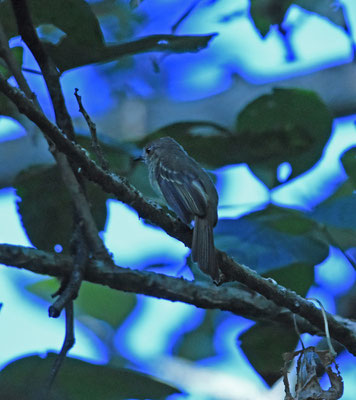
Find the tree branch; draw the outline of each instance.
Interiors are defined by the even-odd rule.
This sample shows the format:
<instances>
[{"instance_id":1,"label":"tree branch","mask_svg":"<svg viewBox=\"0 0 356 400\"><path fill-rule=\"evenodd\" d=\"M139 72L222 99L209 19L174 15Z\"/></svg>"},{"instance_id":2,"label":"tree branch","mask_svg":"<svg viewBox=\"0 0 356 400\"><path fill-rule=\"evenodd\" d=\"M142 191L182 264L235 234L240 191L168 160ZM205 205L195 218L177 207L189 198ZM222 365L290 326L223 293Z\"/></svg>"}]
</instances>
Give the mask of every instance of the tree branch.
<instances>
[{"instance_id":1,"label":"tree branch","mask_svg":"<svg viewBox=\"0 0 356 400\"><path fill-rule=\"evenodd\" d=\"M148 219L165 230L167 234L179 240L189 247L191 246L192 232L190 228L178 220L163 211L161 207L152 202L146 201L138 191L124 179L111 174L106 173L89 158L83 148L67 139L58 128L47 119L45 115L37 110L31 101L26 98L23 93L10 85L0 74L0 90L12 100L21 112L34 122L56 145L58 149L74 160L81 168L86 177L101 186L104 191L114 194L119 200L127 204L136 210L141 218ZM236 262L223 252L217 250L217 255L220 267L228 279L242 283L281 307L286 307L291 311L303 317L316 327L319 331L323 332L324 322L320 310L311 303L295 293L261 276L251 269ZM328 320L331 336L345 345L356 356L356 334L335 319L332 315L328 314Z\"/></svg>"},{"instance_id":2,"label":"tree branch","mask_svg":"<svg viewBox=\"0 0 356 400\"><path fill-rule=\"evenodd\" d=\"M85 109L82 103L82 99L78 92L78 88L75 88L74 96L75 96L78 103L79 108L79 112L81 112L88 126L91 136L91 145L94 152L101 167L105 172L109 171L109 164L104 155L101 147L99 144L97 137L96 125L91 119L89 115Z\"/></svg>"},{"instance_id":3,"label":"tree branch","mask_svg":"<svg viewBox=\"0 0 356 400\"><path fill-rule=\"evenodd\" d=\"M89 52L87 48L83 48L70 39L63 39L59 44L55 45L47 42L46 48L56 63L61 72L94 63L103 62L107 62L127 56L150 52L175 53L197 52L207 47L209 43L217 34L212 33L205 35L185 35L179 36L167 34L160 34L143 37L129 42L92 48ZM70 56L75 54L76 57Z\"/></svg>"},{"instance_id":4,"label":"tree branch","mask_svg":"<svg viewBox=\"0 0 356 400\"><path fill-rule=\"evenodd\" d=\"M11 0L12 5L17 24L18 30L22 38L34 56L42 72L44 78L52 101L57 123L60 128L64 130L65 134L72 140L74 140L74 130L72 122L65 105L64 97L61 88L59 78L59 73L54 63L47 54L39 39L31 19L30 14L26 0Z\"/></svg>"},{"instance_id":5,"label":"tree branch","mask_svg":"<svg viewBox=\"0 0 356 400\"><path fill-rule=\"evenodd\" d=\"M65 306L65 338L61 349L59 354L56 358L51 369L48 381L45 386L43 396L43 400L50 398L50 393L52 386L59 371L64 361L69 350L73 347L75 343L74 326L74 319L73 300L70 300Z\"/></svg>"},{"instance_id":6,"label":"tree branch","mask_svg":"<svg viewBox=\"0 0 356 400\"><path fill-rule=\"evenodd\" d=\"M118 199L134 208L138 213L141 218L148 219L155 224L162 227L169 235L176 238L184 243L185 245L190 246L192 237L192 233L189 227L163 211L161 207L154 203L146 200L142 197L141 193L137 190L124 179L113 174L107 173L88 157L86 150L77 144L69 140L58 127L48 120L47 117L34 106L33 102L26 98L22 92L8 83L0 73L0 91L4 93L18 108L20 112L24 114L41 129L46 137L53 141L58 149L72 159L81 169L83 174L90 180L96 183L100 186L108 193L114 194Z\"/></svg>"},{"instance_id":7,"label":"tree branch","mask_svg":"<svg viewBox=\"0 0 356 400\"><path fill-rule=\"evenodd\" d=\"M13 75L20 88L23 90L27 97L35 101L36 100L35 94L31 90L26 80L23 75L20 67L17 63L16 60L9 47L8 40L4 31L2 23L0 21L0 55L5 61L10 71Z\"/></svg>"},{"instance_id":8,"label":"tree branch","mask_svg":"<svg viewBox=\"0 0 356 400\"><path fill-rule=\"evenodd\" d=\"M119 267L114 267L99 260L90 260L84 274L84 279L91 282L108 286L113 289L142 294L174 301L180 301L206 309L218 309L231 312L253 320L268 321L274 321L290 327L294 327L293 314L285 308L276 306L272 301L268 300L262 296L247 290L243 286L236 288L230 284L226 284L219 287L213 286L204 286L184 279L170 277L162 274ZM2 244L0 248L0 262L13 267L26 269L36 273L59 277L70 275L74 263L70 257L53 253L49 253L31 248ZM328 318L331 337L337 340L347 348L352 354L356 355L356 322L337 316L330 318L329 314ZM301 332L306 332L313 334L324 335L324 328L318 329L310 323L310 319L297 316L297 324Z\"/></svg>"},{"instance_id":9,"label":"tree branch","mask_svg":"<svg viewBox=\"0 0 356 400\"><path fill-rule=\"evenodd\" d=\"M70 275L64 276L62 279L61 285L58 291L51 296L54 297L59 295L58 299L50 306L48 312L50 317L58 318L63 308L72 303L77 296L83 279L86 266L90 258L89 248L85 239L83 230L80 224L75 224L71 246L71 252L73 263L73 267Z\"/></svg>"},{"instance_id":10,"label":"tree branch","mask_svg":"<svg viewBox=\"0 0 356 400\"><path fill-rule=\"evenodd\" d=\"M71 140L75 140L74 130L71 118L66 107L59 79L59 73L52 59L48 55L39 38L34 27L26 0L12 0L12 5L20 35L31 51L39 65L46 83L52 102L58 127L62 129L66 136ZM76 171L76 167L70 164L65 155L58 153L56 148L53 147L49 141L51 151L57 162L64 182L71 196L78 219L83 225L85 229L85 234L91 249L95 256L109 260L110 256L107 251L100 237L85 194L84 186L79 176Z\"/></svg>"}]
</instances>

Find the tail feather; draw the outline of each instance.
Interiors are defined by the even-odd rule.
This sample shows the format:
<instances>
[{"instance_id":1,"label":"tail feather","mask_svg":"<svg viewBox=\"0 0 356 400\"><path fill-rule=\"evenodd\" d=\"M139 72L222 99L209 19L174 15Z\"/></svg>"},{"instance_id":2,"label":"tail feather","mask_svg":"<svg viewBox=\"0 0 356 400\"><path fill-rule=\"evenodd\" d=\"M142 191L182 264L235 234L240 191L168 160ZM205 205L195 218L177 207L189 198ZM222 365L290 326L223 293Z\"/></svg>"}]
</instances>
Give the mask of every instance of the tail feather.
<instances>
[{"instance_id":1,"label":"tail feather","mask_svg":"<svg viewBox=\"0 0 356 400\"><path fill-rule=\"evenodd\" d=\"M214 281L219 281L219 271L217 263L214 243L213 232L213 228L209 222L207 218L201 218L195 215L195 224L193 234L192 251L192 255L193 261L197 262L201 270L212 277Z\"/></svg>"}]
</instances>

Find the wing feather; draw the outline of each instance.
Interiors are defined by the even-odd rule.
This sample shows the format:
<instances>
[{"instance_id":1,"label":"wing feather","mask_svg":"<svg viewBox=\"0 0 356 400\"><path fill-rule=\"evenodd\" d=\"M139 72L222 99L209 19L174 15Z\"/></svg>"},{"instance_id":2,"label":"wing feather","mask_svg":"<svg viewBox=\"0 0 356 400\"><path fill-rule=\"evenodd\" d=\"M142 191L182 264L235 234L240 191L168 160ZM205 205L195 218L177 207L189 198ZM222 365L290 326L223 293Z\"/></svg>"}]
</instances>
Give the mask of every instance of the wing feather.
<instances>
[{"instance_id":1,"label":"wing feather","mask_svg":"<svg viewBox=\"0 0 356 400\"><path fill-rule=\"evenodd\" d=\"M206 215L208 203L207 202L207 196L203 187L194 175L180 172L171 170L159 165L156 170L156 179L164 197L168 204L185 223L189 224L195 215L202 217Z\"/></svg>"}]
</instances>

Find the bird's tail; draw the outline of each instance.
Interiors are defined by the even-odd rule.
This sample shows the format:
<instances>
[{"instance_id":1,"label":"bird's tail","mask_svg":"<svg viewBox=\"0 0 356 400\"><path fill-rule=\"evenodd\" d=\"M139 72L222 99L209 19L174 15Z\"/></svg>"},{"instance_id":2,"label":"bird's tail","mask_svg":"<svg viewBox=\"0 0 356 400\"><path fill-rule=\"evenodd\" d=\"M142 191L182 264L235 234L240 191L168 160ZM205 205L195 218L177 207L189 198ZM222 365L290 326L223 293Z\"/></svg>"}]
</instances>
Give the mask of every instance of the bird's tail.
<instances>
[{"instance_id":1,"label":"bird's tail","mask_svg":"<svg viewBox=\"0 0 356 400\"><path fill-rule=\"evenodd\" d=\"M193 233L192 251L192 255L193 261L197 262L201 270L212 277L214 281L219 282L219 270L217 262L216 257L213 234L213 229L207 218L200 218L199 216L195 216L195 223Z\"/></svg>"}]
</instances>

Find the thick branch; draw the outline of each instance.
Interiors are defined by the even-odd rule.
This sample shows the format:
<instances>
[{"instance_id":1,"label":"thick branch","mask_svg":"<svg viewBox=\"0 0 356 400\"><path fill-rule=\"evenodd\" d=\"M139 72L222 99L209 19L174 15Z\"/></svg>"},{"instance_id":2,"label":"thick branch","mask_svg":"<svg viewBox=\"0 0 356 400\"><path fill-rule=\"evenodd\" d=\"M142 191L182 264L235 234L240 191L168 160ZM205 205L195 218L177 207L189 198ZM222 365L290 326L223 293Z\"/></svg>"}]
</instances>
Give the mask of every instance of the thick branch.
<instances>
[{"instance_id":1,"label":"thick branch","mask_svg":"<svg viewBox=\"0 0 356 400\"><path fill-rule=\"evenodd\" d=\"M209 286L198 285L194 282L179 278L170 277L162 274L119 267L113 267L98 260L90 260L84 274L86 280L95 283L105 285L111 288L170 300L183 302L207 309L219 309L232 312L250 319L265 321L275 321L293 328L293 314L284 308L276 306L273 302L243 287L234 287L230 285L225 285L218 287L213 285ZM54 253L50 253L26 247L3 244L0 248L0 262L12 267L23 268L39 274L61 277L69 275L73 268L73 262L70 257ZM303 318L297 317L299 329L303 332L308 332L312 334L324 334ZM340 319L340 323L347 324L347 320Z\"/></svg>"},{"instance_id":2,"label":"thick branch","mask_svg":"<svg viewBox=\"0 0 356 400\"><path fill-rule=\"evenodd\" d=\"M106 173L92 161L81 147L68 140L57 127L53 124L40 112L34 107L32 102L25 97L20 91L8 84L6 80L0 76L0 90L14 102L22 113L26 114L43 132L47 136L55 143L58 149L74 160L82 169L87 178L97 183L108 193L113 193L118 199L134 208L142 218L146 218L163 229L171 236L183 242L187 246L191 247L192 232L187 226L166 213L158 206L151 202L146 201L136 189L122 178ZM316 327L319 331L323 331L324 323L320 310L311 303L295 293L262 277L249 268L237 263L221 251L216 251L220 261L220 267L229 280L235 280L244 284L282 307L286 307L291 311L305 318ZM342 343L352 352L356 355L356 334L343 325L338 323L334 316L328 314L328 320L331 336Z\"/></svg>"},{"instance_id":3,"label":"thick branch","mask_svg":"<svg viewBox=\"0 0 356 400\"><path fill-rule=\"evenodd\" d=\"M113 268L110 264L106 264L101 261L91 260L87 266L84 276L85 280L95 283L105 285L114 289L142 294L174 301L180 301L206 309L218 309L231 312L253 320L268 321L273 321L293 327L293 314L284 307L278 307L271 301L242 287L237 288L230 285L224 285L219 287L198 285L196 283L179 278L174 278L161 274L118 267ZM4 244L0 246L0 262L10 266L27 269L36 273L60 277L70 274L73 267L73 263L70 257L29 248ZM332 332L343 331L344 335L335 336L331 332L331 336L345 346L352 354L356 355L356 323L339 316L335 316L328 322ZM318 330L305 319L297 316L297 321L300 331L312 334L323 334L323 329Z\"/></svg>"}]
</instances>

